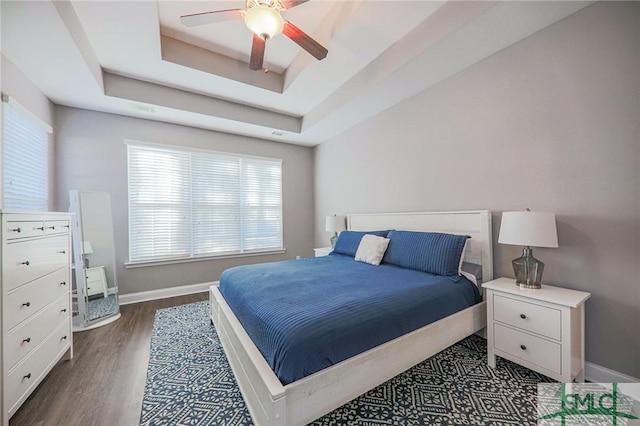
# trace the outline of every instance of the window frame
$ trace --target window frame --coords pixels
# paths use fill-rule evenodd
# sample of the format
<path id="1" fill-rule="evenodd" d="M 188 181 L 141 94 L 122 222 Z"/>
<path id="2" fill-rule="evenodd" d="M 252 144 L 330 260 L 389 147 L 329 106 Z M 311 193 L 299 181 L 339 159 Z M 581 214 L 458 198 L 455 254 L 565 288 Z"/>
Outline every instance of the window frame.
<path id="1" fill-rule="evenodd" d="M 51 207 L 51 136 L 53 132 L 53 128 L 23 105 L 10 96 L 2 93 L 2 112 L 1 116 L 2 138 L 1 150 L 2 160 L 2 166 L 0 167 L 2 192 L 0 199 L 0 206 L 3 210 L 22 211 L 49 211 Z M 14 113 L 20 116 L 18 120 L 28 122 L 29 126 L 26 130 L 30 133 L 39 133 L 37 142 L 43 144 L 35 151 L 44 151 L 44 158 L 39 159 L 40 166 L 45 167 L 40 172 L 41 176 L 35 178 L 35 172 L 30 178 L 38 187 L 32 186 L 43 198 L 36 198 L 32 200 L 22 197 L 7 197 L 6 187 L 7 159 L 7 147 L 11 139 L 7 137 L 10 130 L 7 122 Z M 8 198 L 16 200 L 18 205 L 6 205 Z M 26 209 L 21 206 L 31 204 Z M 37 202 L 32 205 L 32 201 Z"/>
<path id="2" fill-rule="evenodd" d="M 186 263 L 210 260 L 271 255 L 287 253 L 284 244 L 283 190 L 283 160 L 277 158 L 257 156 L 220 151 L 174 145 L 155 143 L 129 139 L 125 139 L 124 143 L 127 150 L 127 184 L 128 252 L 128 259 L 124 264 L 126 268 L 133 268 L 180 263 Z M 212 155 L 217 155 L 239 159 L 262 160 L 280 164 L 280 178 L 279 182 L 280 200 L 278 214 L 280 218 L 280 226 L 279 233 L 282 247 L 276 248 L 247 250 L 234 252 L 227 252 L 219 254 L 213 254 L 209 253 L 200 255 L 193 255 L 193 233 L 188 234 L 191 245 L 190 256 L 170 256 L 151 259 L 131 260 L 131 252 L 132 230 L 131 225 L 130 167 L 129 146 L 187 153 L 202 153 Z M 191 202 L 189 222 L 193 220 L 193 200 Z M 242 223 L 242 217 L 237 219 Z M 190 189 L 194 190 L 191 182 Z M 190 226 L 191 231 L 194 228 Z"/>

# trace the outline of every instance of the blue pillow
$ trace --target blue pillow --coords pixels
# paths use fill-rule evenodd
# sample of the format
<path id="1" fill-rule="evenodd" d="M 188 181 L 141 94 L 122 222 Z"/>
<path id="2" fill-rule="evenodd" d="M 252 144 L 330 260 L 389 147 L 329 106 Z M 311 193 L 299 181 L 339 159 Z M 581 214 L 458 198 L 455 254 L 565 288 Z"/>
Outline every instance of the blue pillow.
<path id="1" fill-rule="evenodd" d="M 444 276 L 457 276 L 461 256 L 468 236 L 428 232 L 397 231 L 393 230 L 388 233 L 387 237 L 390 241 L 382 262 L 406 268 Z"/>
<path id="2" fill-rule="evenodd" d="M 335 253 L 355 257 L 359 245 L 362 238 L 365 234 L 370 234 L 382 237 L 386 237 L 389 231 L 387 229 L 382 231 L 371 231 L 367 232 L 361 231 L 342 231 L 339 235 L 332 253 Z"/>

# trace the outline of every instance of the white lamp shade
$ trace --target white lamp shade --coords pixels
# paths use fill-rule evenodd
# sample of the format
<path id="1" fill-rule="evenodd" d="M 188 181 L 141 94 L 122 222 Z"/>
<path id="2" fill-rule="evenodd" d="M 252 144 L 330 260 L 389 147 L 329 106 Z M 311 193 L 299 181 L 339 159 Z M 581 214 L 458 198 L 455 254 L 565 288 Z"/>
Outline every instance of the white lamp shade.
<path id="1" fill-rule="evenodd" d="M 83 241 L 83 254 L 91 254 L 93 253 L 93 249 L 90 242 L 88 240 L 84 240 L 86 241 Z"/>
<path id="2" fill-rule="evenodd" d="M 345 220 L 345 216 L 326 216 L 326 224 L 325 228 L 326 232 L 330 232 L 337 233 L 341 231 L 346 229 Z"/>
<path id="3" fill-rule="evenodd" d="M 557 231 L 555 217 L 554 213 L 523 211 L 517 211 L 513 212 L 503 212 L 498 242 L 502 244 L 525 246 L 540 247 L 557 248 L 558 244 Z"/>

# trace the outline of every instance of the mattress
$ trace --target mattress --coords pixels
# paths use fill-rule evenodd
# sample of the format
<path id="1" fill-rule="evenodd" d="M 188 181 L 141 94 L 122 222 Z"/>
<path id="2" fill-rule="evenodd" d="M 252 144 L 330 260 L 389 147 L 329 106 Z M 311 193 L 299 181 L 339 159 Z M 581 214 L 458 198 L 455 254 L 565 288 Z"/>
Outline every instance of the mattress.
<path id="1" fill-rule="evenodd" d="M 248 334 L 282 383 L 286 385 L 433 322 L 471 306 L 481 300 L 477 287 L 463 276 L 455 282 L 449 278 L 384 264 L 376 266 L 356 261 L 351 257 L 332 254 L 322 257 L 242 266 L 225 270 L 220 277 L 220 292 Z"/>

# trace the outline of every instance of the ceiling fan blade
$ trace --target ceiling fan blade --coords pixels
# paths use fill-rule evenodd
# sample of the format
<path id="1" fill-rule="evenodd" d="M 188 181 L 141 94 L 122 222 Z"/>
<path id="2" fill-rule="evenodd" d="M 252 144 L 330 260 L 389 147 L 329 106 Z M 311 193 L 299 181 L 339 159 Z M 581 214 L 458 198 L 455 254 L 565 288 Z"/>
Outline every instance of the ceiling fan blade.
<path id="1" fill-rule="evenodd" d="M 285 21 L 282 33 L 308 52 L 317 59 L 321 60 L 325 58 L 328 52 L 328 50 L 297 27 L 290 22 Z"/>
<path id="2" fill-rule="evenodd" d="M 192 27 L 231 20 L 241 19 L 243 18 L 242 9 L 230 9 L 228 10 L 224 10 L 208 12 L 199 13 L 181 16 L 180 19 L 182 24 L 188 27 Z"/>
<path id="3" fill-rule="evenodd" d="M 299 5 L 305 3 L 310 0 L 281 0 L 281 4 L 284 6 L 285 10 L 287 10 Z"/>
<path id="4" fill-rule="evenodd" d="M 263 67 L 263 63 L 265 47 L 266 42 L 263 38 L 255 34 L 253 34 L 253 41 L 250 62 L 250 70 L 261 70 Z"/>

